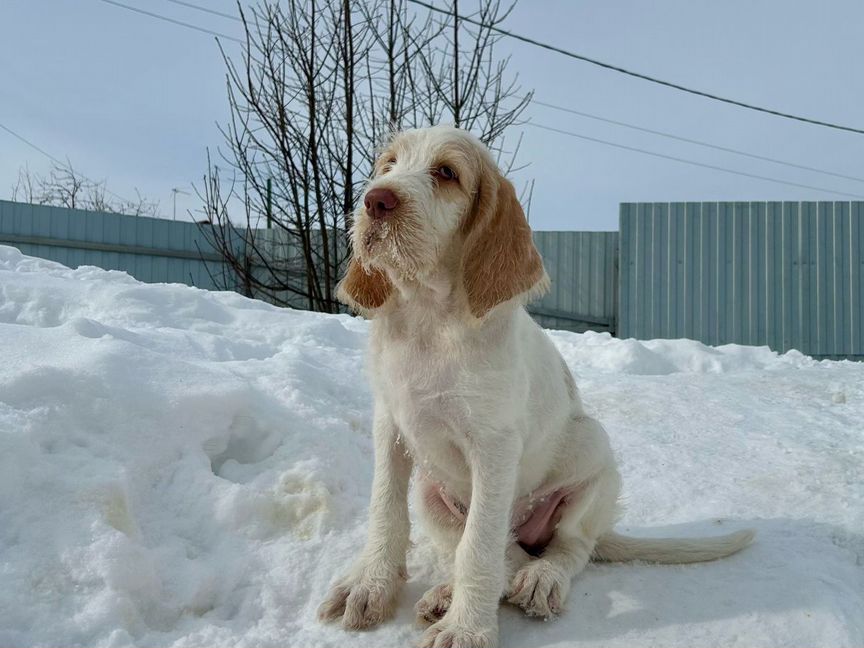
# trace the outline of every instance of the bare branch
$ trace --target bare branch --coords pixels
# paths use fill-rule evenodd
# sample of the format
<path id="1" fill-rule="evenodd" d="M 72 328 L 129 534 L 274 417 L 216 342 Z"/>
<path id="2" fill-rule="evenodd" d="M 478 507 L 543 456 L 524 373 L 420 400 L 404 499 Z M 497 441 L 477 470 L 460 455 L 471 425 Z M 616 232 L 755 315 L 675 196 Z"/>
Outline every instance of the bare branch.
<path id="1" fill-rule="evenodd" d="M 331 312 L 339 311 L 334 288 L 348 261 L 348 234 L 354 202 L 363 180 L 370 174 L 376 149 L 392 131 L 450 120 L 476 132 L 501 157 L 504 133 L 518 121 L 531 96 L 520 91 L 516 78 L 506 76 L 507 61 L 493 57 L 497 34 L 489 28 L 471 28 L 455 18 L 415 10 L 404 0 L 262 0 L 251 6 L 237 5 L 244 31 L 243 53 L 234 58 L 222 50 L 230 114 L 220 128 L 226 147 L 220 154 L 233 177 L 227 184 L 208 154 L 203 186 L 196 191 L 204 204 L 202 230 L 223 258 L 233 278 L 224 284 L 275 303 Z M 476 15 L 492 27 L 501 23 L 512 7 L 502 11 L 498 0 L 481 0 Z M 507 168 L 512 168 L 518 143 Z"/>

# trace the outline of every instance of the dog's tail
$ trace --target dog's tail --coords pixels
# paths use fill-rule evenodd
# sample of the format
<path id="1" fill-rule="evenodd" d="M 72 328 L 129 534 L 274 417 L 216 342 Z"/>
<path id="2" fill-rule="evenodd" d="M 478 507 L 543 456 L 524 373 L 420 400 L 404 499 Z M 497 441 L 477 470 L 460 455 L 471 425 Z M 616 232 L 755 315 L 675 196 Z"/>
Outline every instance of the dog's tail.
<path id="1" fill-rule="evenodd" d="M 705 538 L 682 539 L 670 538 L 635 538 L 621 535 L 615 532 L 609 532 L 600 537 L 594 551 L 593 559 L 598 561 L 619 562 L 638 560 L 664 564 L 681 564 L 715 560 L 736 553 L 750 544 L 755 536 L 755 530 L 743 530 L 728 535 Z"/>

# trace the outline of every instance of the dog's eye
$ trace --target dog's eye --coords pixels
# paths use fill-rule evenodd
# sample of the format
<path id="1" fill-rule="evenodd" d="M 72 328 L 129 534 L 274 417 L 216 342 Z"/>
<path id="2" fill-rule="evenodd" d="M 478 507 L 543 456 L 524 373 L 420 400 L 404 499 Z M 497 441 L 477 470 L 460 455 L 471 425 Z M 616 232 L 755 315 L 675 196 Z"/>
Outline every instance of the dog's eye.
<path id="1" fill-rule="evenodd" d="M 388 173 L 396 163 L 396 158 L 391 156 L 386 162 L 381 169 L 382 174 Z"/>
<path id="2" fill-rule="evenodd" d="M 440 166 L 435 170 L 435 174 L 439 177 L 444 180 L 456 180 L 457 176 L 454 170 L 447 166 Z"/>

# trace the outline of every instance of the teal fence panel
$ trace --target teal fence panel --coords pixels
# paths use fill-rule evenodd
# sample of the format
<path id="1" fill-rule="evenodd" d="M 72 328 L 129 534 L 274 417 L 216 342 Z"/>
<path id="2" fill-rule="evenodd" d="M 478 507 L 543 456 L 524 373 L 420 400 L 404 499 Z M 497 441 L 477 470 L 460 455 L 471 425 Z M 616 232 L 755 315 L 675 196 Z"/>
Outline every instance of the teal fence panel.
<path id="1" fill-rule="evenodd" d="M 235 276 L 195 223 L 0 201 L 0 243 L 18 247 L 23 253 L 56 261 L 71 267 L 89 265 L 124 271 L 144 282 L 184 283 L 207 289 L 233 289 L 243 291 Z M 544 326 L 579 331 L 589 329 L 614 330 L 617 282 L 616 271 L 618 232 L 535 232 L 535 238 L 552 281 L 551 293 L 530 305 L 531 314 Z M 270 259 L 269 263 L 287 270 L 302 265 L 299 247 L 284 231 L 256 230 L 257 245 Z M 305 300 L 286 292 L 274 296 L 300 309 L 305 305 Z M 237 244 L 242 245 L 243 233 L 238 231 Z M 341 245 L 339 255 L 349 252 Z M 266 273 L 263 267 L 253 266 L 260 269 L 263 278 Z M 298 274 L 298 287 L 303 283 Z"/>
<path id="2" fill-rule="evenodd" d="M 736 343 L 768 346 L 782 352 L 793 348 L 816 357 L 864 358 L 864 202 L 697 202 L 689 203 L 622 203 L 619 232 L 534 232 L 534 236 L 553 284 L 549 293 L 528 308 L 543 326 L 577 331 L 606 330 L 625 338 L 691 338 L 710 344 Z M 26 253 L 72 266 L 89 265 L 126 271 L 141 281 L 178 282 L 209 289 L 240 288 L 234 276 L 197 224 L 0 201 L 0 244 L 14 245 Z M 276 232 L 261 232 L 274 259 L 288 268 L 298 254 L 290 240 Z"/>
<path id="3" fill-rule="evenodd" d="M 540 252 L 551 281 L 550 291 L 541 299 L 530 304 L 528 310 L 543 327 L 576 331 L 594 330 L 614 332 L 616 323 L 617 293 L 618 232 L 536 231 L 534 235 L 535 244 Z"/>
<path id="4" fill-rule="evenodd" d="M 620 294 L 618 333 L 621 337 L 652 338 L 690 338 L 714 345 L 730 343 L 768 346 L 782 353 L 793 348 L 815 357 L 864 359 L 864 202 L 718 202 L 714 203 L 623 203 L 620 212 Z"/>
<path id="5" fill-rule="evenodd" d="M 206 289 L 222 289 L 235 286 L 235 281 L 221 257 L 205 237 L 197 224 L 121 214 L 97 212 L 6 201 L 0 201 L 0 243 L 15 246 L 26 254 L 52 260 L 74 268 L 83 265 L 92 265 L 104 268 L 125 271 L 140 281 L 164 283 L 183 283 Z"/>

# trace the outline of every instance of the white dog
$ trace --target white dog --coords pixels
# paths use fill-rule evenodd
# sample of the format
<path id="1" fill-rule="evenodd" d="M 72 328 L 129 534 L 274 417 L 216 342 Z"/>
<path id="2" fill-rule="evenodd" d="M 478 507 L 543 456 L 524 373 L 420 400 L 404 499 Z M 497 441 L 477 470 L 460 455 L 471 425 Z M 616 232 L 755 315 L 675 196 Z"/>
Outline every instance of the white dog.
<path id="1" fill-rule="evenodd" d="M 621 483 L 604 428 L 584 412 L 573 378 L 552 342 L 522 307 L 526 300 L 545 291 L 549 282 L 512 184 L 502 176 L 487 149 L 469 133 L 448 126 L 406 131 L 395 136 L 380 156 L 354 220 L 352 261 L 338 293 L 343 301 L 372 318 L 369 361 L 375 402 L 374 425 L 375 463 L 366 546 L 346 576 L 337 582 L 318 611 L 322 620 L 340 620 L 347 629 L 371 628 L 391 614 L 399 588 L 405 579 L 409 532 L 408 490 L 412 469 L 416 468 L 417 510 L 428 533 L 453 557 L 453 580 L 430 589 L 415 607 L 420 618 L 432 623 L 420 641 L 422 648 L 493 647 L 497 642 L 497 609 L 502 595 L 532 616 L 552 617 L 562 610 L 573 578 L 592 560 L 642 560 L 671 563 L 712 560 L 736 552 L 751 542 L 753 532 L 745 531 L 717 538 L 688 540 L 627 538 L 613 532 Z"/>

